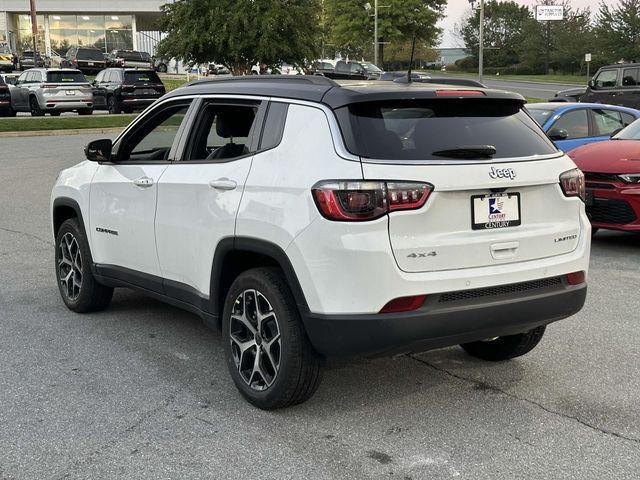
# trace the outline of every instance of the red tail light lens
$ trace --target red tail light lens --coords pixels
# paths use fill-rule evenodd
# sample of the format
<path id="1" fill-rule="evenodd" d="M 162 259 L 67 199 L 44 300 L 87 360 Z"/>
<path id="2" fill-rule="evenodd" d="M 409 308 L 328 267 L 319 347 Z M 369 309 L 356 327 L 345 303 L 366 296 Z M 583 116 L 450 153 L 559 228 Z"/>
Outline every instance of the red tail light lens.
<path id="1" fill-rule="evenodd" d="M 419 209 L 424 205 L 433 189 L 432 185 L 426 183 L 410 182 L 353 181 L 352 181 L 324 181 L 315 185 L 312 189 L 313 197 L 320 212 L 326 219 L 337 221 L 364 221 L 377 219 L 392 211 Z"/>
<path id="2" fill-rule="evenodd" d="M 423 305 L 427 295 L 418 295 L 416 296 L 402 297 L 394 299 L 389 302 L 381 309 L 379 313 L 395 313 L 402 312 L 411 311 L 415 310 L 419 308 Z"/>
<path id="3" fill-rule="evenodd" d="M 436 90 L 436 96 L 441 97 L 481 97 L 485 96 L 485 92 L 478 90 Z"/>
<path id="4" fill-rule="evenodd" d="M 567 274 L 567 282 L 571 285 L 580 285 L 586 282 L 586 276 L 585 271 L 577 271 L 579 272 L 574 272 Z"/>
<path id="5" fill-rule="evenodd" d="M 578 169 L 572 169 L 561 174 L 559 178 L 561 187 L 565 196 L 570 197 L 576 196 L 585 201 L 586 196 L 585 179 L 583 172 Z"/>

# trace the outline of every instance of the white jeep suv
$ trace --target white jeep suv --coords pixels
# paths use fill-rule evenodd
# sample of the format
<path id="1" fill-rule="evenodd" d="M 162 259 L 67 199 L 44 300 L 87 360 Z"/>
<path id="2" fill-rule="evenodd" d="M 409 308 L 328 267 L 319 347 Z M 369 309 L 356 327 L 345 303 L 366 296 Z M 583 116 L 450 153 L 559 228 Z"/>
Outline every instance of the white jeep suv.
<path id="1" fill-rule="evenodd" d="M 147 109 L 114 141 L 97 139 L 85 149 L 88 160 L 61 172 L 52 192 L 52 224 L 56 242 L 56 275 L 63 301 L 73 312 L 90 312 L 107 307 L 115 287 L 130 287 L 201 315 L 208 324 L 222 329 L 228 367 L 237 388 L 254 405 L 267 409 L 291 405 L 308 399 L 319 385 L 323 359 L 335 355 L 379 356 L 421 351 L 459 344 L 471 355 L 488 360 L 505 360 L 527 353 L 539 342 L 548 323 L 576 314 L 585 301 L 591 230 L 584 206 L 584 178 L 569 158 L 556 148 L 523 109 L 523 97 L 503 91 L 426 84 L 368 83 L 343 86 L 323 77 L 245 77 L 199 81 L 172 92 Z"/>

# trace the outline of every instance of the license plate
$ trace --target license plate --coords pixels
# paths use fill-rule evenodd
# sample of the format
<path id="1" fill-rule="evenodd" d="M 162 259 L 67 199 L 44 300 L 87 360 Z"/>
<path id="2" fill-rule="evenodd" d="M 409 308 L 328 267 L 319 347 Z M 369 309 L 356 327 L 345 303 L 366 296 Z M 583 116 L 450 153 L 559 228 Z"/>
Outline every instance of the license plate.
<path id="1" fill-rule="evenodd" d="M 88 62 L 87 65 L 90 66 L 94 66 L 94 63 L 92 62 Z"/>
<path id="2" fill-rule="evenodd" d="M 521 225 L 520 210 L 520 193 L 502 193 L 497 194 L 476 195 L 471 197 L 472 211 L 472 229 L 476 230 L 505 228 Z"/>
<path id="3" fill-rule="evenodd" d="M 66 92 L 66 96 L 67 95 L 71 96 L 76 94 L 77 93 L 73 90 L 67 90 Z"/>

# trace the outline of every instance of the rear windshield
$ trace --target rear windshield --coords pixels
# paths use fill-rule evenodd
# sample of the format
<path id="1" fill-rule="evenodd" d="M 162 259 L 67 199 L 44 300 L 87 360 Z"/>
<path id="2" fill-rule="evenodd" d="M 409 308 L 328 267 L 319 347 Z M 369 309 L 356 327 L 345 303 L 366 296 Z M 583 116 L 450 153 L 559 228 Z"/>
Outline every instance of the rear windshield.
<path id="1" fill-rule="evenodd" d="M 124 59 L 124 60 L 139 61 L 143 60 L 143 58 L 140 52 L 132 51 L 120 51 L 116 52 L 116 57 Z"/>
<path id="2" fill-rule="evenodd" d="M 147 84 L 149 83 L 158 84 L 162 83 L 158 76 L 154 71 L 132 71 L 130 72 L 125 72 L 125 83 L 134 84 Z"/>
<path id="3" fill-rule="evenodd" d="M 543 126 L 554 113 L 555 110 L 531 108 L 526 109 L 533 118 L 539 125 Z"/>
<path id="4" fill-rule="evenodd" d="M 448 158 L 433 153 L 472 146 L 491 145 L 496 151 L 492 158 L 506 158 L 553 154 L 558 151 L 535 122 L 523 111 L 520 102 L 480 99 L 428 99 L 424 100 L 395 100 L 354 104 L 335 110 L 348 148 L 353 154 L 368 158 L 390 160 L 447 160 Z"/>
<path id="5" fill-rule="evenodd" d="M 101 50 L 94 49 L 78 49 L 76 57 L 81 60 L 97 60 L 99 61 L 104 60 L 104 56 Z"/>
<path id="6" fill-rule="evenodd" d="M 51 83 L 86 83 L 87 81 L 83 74 L 80 72 L 47 72 L 47 81 Z"/>

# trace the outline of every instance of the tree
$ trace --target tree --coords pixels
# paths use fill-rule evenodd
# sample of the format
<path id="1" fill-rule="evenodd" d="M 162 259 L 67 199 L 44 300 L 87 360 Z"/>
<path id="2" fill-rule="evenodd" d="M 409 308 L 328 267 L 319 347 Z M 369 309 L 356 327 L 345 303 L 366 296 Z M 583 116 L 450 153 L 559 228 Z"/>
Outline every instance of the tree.
<path id="1" fill-rule="evenodd" d="M 602 0 L 595 21 L 595 35 L 598 43 L 601 47 L 601 53 L 612 61 L 624 60 L 629 61 L 635 60 L 640 62 L 640 0 L 620 0 L 617 6 L 614 7 Z"/>
<path id="2" fill-rule="evenodd" d="M 484 41 L 485 54 L 484 59 L 484 65 L 490 67 L 505 67 L 519 63 L 518 49 L 524 38 L 524 28 L 526 24 L 532 17 L 529 7 L 519 5 L 514 1 L 501 2 L 496 0 L 491 0 L 485 4 Z M 460 27 L 458 33 L 464 42 L 468 54 L 474 58 L 477 66 L 479 54 L 479 9 L 474 11 Z"/>
<path id="3" fill-rule="evenodd" d="M 259 62 L 273 67 L 285 62 L 301 66 L 319 55 L 321 0 L 178 0 L 162 7 L 163 15 L 159 27 L 169 35 L 158 44 L 159 56 L 173 57 L 192 63 L 218 62 L 230 68 L 235 75 L 248 73 L 253 65 Z"/>
<path id="4" fill-rule="evenodd" d="M 415 34 L 417 42 L 427 46 L 432 46 L 436 44 L 442 30 L 435 25 L 443 15 L 446 0 L 383 0 L 384 8 L 379 8 L 378 25 L 379 41 L 389 42 L 390 48 L 401 49 L 400 45 L 405 45 L 412 40 Z M 329 35 L 332 43 L 338 46 L 341 53 L 355 57 L 373 56 L 374 21 L 370 11 L 364 10 L 365 0 L 325 0 L 327 23 L 330 29 Z"/>

